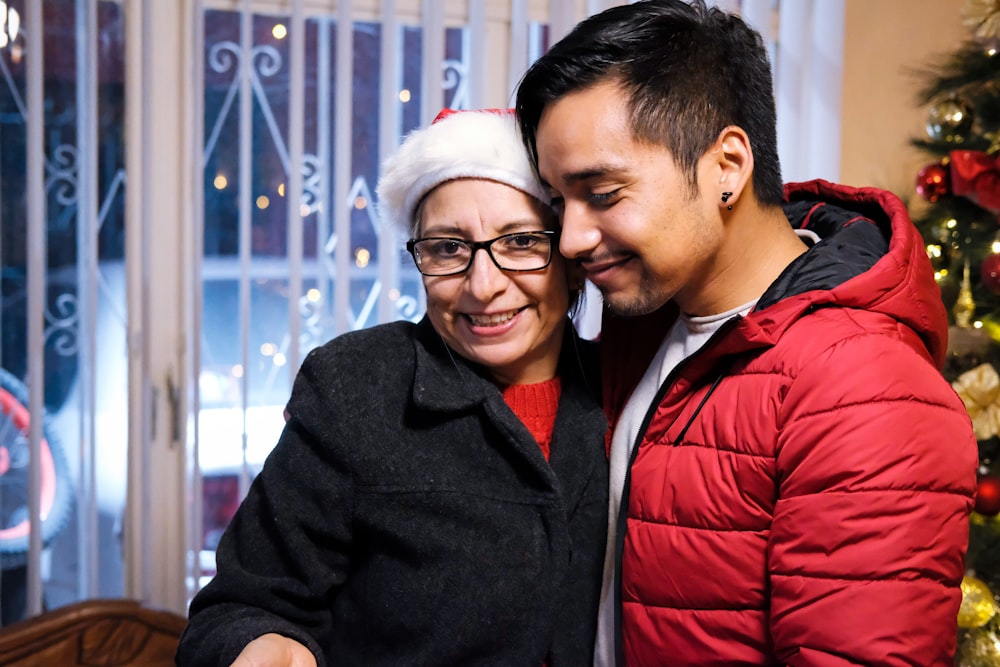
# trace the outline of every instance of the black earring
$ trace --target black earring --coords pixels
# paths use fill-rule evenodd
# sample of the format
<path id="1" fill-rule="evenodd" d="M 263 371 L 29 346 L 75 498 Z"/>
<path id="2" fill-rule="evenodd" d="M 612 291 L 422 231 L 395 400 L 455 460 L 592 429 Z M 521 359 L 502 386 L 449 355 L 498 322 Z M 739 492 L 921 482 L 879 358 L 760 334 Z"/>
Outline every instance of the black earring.
<path id="1" fill-rule="evenodd" d="M 732 195 L 734 193 L 730 192 L 723 192 L 721 198 L 722 203 L 727 203 L 729 199 Z M 733 206 L 728 204 L 727 209 L 728 210 L 732 210 Z"/>

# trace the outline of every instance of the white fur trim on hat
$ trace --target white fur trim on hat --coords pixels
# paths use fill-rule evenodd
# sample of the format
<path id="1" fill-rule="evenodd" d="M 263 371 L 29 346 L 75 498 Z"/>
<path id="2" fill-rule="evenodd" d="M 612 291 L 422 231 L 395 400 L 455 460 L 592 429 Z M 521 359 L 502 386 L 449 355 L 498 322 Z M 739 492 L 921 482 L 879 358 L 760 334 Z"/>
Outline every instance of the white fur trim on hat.
<path id="1" fill-rule="evenodd" d="M 396 153 L 385 161 L 377 188 L 378 212 L 383 223 L 395 225 L 407 235 L 413 231 L 416 208 L 424 197 L 437 186 L 447 181 L 463 178 L 487 179 L 511 186 L 548 205 L 550 198 L 535 176 L 522 143 L 512 110 L 481 110 L 444 113 L 430 126 L 409 133 Z"/>

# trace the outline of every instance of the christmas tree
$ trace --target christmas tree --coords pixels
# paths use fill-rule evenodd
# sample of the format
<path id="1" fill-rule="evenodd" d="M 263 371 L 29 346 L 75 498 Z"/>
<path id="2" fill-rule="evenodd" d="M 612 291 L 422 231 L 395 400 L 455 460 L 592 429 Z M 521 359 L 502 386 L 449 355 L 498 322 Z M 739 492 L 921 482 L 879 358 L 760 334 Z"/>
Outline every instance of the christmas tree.
<path id="1" fill-rule="evenodd" d="M 952 319 L 949 335 L 949 353 L 944 372 L 962 399 L 973 421 L 981 455 L 975 511 L 970 522 L 970 540 L 961 609 L 958 616 L 959 640 L 956 663 L 965 667 L 1000 664 L 1000 613 L 996 593 L 1000 593 L 1000 358 L 1000 52 L 1000 0 L 968 0 L 962 13 L 971 35 L 956 51 L 920 73 L 924 83 L 919 102 L 930 107 L 925 136 L 912 142 L 932 158 L 916 175 L 916 191 L 924 201 L 913 217 L 922 234 Z"/>

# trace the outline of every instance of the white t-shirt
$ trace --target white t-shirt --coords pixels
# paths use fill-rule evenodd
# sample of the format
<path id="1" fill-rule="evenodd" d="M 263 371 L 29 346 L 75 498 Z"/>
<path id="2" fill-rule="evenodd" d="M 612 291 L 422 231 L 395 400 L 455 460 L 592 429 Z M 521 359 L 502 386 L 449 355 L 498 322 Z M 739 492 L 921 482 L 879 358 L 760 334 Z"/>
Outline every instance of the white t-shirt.
<path id="1" fill-rule="evenodd" d="M 668 376 L 679 363 L 699 350 L 722 325 L 734 316 L 748 314 L 757 300 L 723 313 L 704 317 L 691 317 L 682 314 L 666 336 L 639 383 L 628 400 L 616 425 L 610 449 L 608 530 L 594 659 L 594 667 L 615 667 L 615 643 L 616 639 L 615 612 L 617 597 L 614 590 L 615 560 L 618 520 L 626 477 L 639 429 L 659 389 Z"/>

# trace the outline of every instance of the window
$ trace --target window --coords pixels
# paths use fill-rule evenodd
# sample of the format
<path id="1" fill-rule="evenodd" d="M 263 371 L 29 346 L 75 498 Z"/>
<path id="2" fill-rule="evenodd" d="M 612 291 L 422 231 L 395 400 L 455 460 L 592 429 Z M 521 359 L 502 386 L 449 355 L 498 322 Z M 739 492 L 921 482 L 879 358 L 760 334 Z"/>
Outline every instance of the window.
<path id="1" fill-rule="evenodd" d="M 7 624 L 28 614 L 28 559 L 29 426 L 34 419 L 45 424 L 40 445 L 42 550 L 38 575 L 43 580 L 42 607 L 51 608 L 88 596 L 118 597 L 123 592 L 123 565 L 120 535 L 125 483 L 126 401 L 124 374 L 125 302 L 122 266 L 125 254 L 124 209 L 124 40 L 122 7 L 114 2 L 81 3 L 70 0 L 47 0 L 43 5 L 44 32 L 33 33 L 22 2 L 0 3 L 0 323 L 0 570 L 0 622 Z M 40 122 L 44 130 L 44 217 L 33 231 L 29 201 L 29 123 Z M 40 44 L 44 60 L 42 110 L 36 116 L 30 106 L 28 67 Z M 42 403 L 30 406 L 31 358 L 41 361 Z M 46 239 L 45 254 L 34 262 L 43 270 L 40 284 L 32 276 L 33 232 L 41 233 Z M 44 320 L 41 340 L 32 339 L 29 324 L 33 303 L 38 304 Z M 83 40 L 78 38 L 83 25 L 92 26 Z"/>

